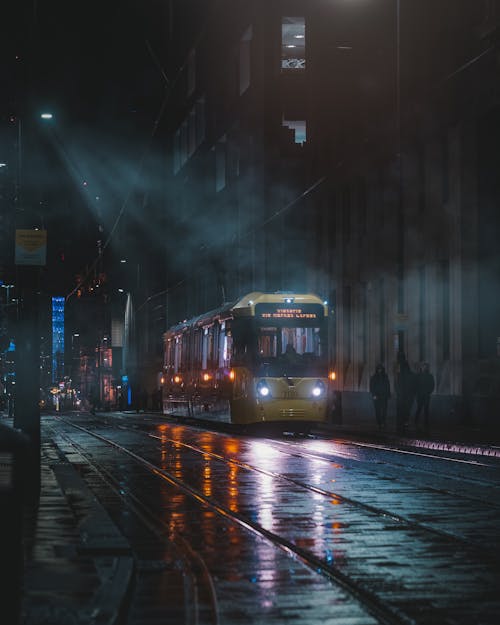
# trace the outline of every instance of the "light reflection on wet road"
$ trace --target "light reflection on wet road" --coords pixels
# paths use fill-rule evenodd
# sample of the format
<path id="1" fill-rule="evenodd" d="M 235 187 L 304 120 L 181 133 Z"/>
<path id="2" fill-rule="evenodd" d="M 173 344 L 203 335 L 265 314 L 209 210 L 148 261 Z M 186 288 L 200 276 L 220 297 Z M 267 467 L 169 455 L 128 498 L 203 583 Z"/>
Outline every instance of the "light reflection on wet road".
<path id="1" fill-rule="evenodd" d="M 494 623 L 500 608 L 497 592 L 500 580 L 499 467 L 482 467 L 417 456 L 395 456 L 392 452 L 361 448 L 333 441 L 277 441 L 240 437 L 164 422 L 159 419 L 142 419 L 149 426 L 138 431 L 110 429 L 83 416 L 72 419 L 136 453 L 198 492 L 200 496 L 262 527 L 339 570 L 374 595 L 393 612 L 416 623 Z M 91 448 L 94 460 L 119 476 L 125 490 L 139 495 L 172 531 L 182 535 L 202 557 L 215 581 L 222 623 L 245 623 L 365 623 L 378 622 L 347 592 L 276 547 L 170 484 L 152 477 L 114 450 L 65 424 L 58 425 L 85 449 Z M 129 517 L 123 510 L 117 515 L 124 533 L 135 531 Z M 138 418 L 128 417 L 118 422 L 132 426 Z M 385 514 L 365 508 L 371 505 Z"/>

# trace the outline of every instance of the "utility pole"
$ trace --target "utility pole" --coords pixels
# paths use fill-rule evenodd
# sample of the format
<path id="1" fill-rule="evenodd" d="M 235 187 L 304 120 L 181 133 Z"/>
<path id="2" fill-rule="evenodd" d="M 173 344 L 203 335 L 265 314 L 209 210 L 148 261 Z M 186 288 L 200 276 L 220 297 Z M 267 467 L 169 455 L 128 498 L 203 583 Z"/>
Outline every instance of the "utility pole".
<path id="1" fill-rule="evenodd" d="M 40 342 L 39 319 L 39 289 L 40 267 L 46 265 L 47 233 L 45 229 L 34 228 L 22 201 L 23 181 L 23 141 L 21 120 L 17 118 L 17 173 L 15 206 L 17 214 L 18 225 L 15 232 L 15 262 L 18 290 L 18 306 L 15 359 L 14 427 L 25 433 L 29 440 L 29 444 L 25 469 L 25 482 L 29 496 L 38 497 L 40 490 L 40 410 L 39 406 L 40 392 Z M 41 119 L 52 120 L 52 114 L 43 112 Z"/>
<path id="2" fill-rule="evenodd" d="M 38 308 L 39 272 L 37 267 L 27 266 L 19 266 L 18 270 L 19 300 L 16 338 L 15 365 L 16 374 L 15 379 L 14 427 L 24 432 L 29 437 L 29 444 L 27 464 L 25 468 L 26 484 L 32 495 L 36 496 L 40 488 L 40 417 L 39 400 L 40 378 L 40 349 Z"/>

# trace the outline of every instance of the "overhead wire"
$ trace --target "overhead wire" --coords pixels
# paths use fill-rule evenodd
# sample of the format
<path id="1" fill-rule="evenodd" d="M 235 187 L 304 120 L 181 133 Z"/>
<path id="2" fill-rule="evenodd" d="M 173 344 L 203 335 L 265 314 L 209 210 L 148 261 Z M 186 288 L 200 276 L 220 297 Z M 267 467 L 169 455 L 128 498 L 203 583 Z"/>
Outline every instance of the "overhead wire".
<path id="1" fill-rule="evenodd" d="M 169 99 L 177 82 L 185 69 L 189 59 L 190 52 L 189 50 L 179 67 L 174 78 L 170 81 L 164 69 L 161 65 L 149 41 L 145 38 L 145 45 L 155 64 L 160 70 L 161 75 L 166 84 L 165 93 L 157 114 L 152 125 L 151 132 L 141 153 L 136 172 L 127 194 L 122 204 L 109 234 L 101 248 L 97 257 L 93 260 L 81 281 L 67 294 L 65 300 L 68 301 L 72 295 L 76 293 L 87 280 L 99 262 L 102 258 L 102 253 L 109 245 L 124 213 L 131 196 L 142 173 L 142 168 L 152 140 L 155 136 Z M 210 13 L 205 20 L 190 50 L 197 44 L 203 35 L 210 17 Z M 212 8 L 212 13 L 215 11 L 221 0 L 217 0 Z"/>

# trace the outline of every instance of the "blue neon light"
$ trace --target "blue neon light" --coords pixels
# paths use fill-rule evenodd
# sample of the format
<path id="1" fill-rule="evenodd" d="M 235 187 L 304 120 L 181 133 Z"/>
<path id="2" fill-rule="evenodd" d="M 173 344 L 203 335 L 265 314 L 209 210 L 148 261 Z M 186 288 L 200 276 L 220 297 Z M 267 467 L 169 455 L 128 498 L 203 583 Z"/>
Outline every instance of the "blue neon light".
<path id="1" fill-rule="evenodd" d="M 56 382 L 62 379 L 64 375 L 64 321 L 65 297 L 52 297 L 52 382 Z"/>

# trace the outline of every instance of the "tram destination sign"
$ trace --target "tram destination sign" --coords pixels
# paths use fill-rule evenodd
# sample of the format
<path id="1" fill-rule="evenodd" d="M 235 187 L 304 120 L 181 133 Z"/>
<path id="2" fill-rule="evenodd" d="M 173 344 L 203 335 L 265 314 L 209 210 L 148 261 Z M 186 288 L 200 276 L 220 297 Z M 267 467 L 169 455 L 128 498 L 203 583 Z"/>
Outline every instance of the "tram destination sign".
<path id="1" fill-rule="evenodd" d="M 302 323 L 308 323 L 324 319 L 324 309 L 322 305 L 318 304 L 305 304 L 269 303 L 261 303 L 255 305 L 255 316 L 258 320 L 267 321 L 275 321 L 284 320 Z"/>

